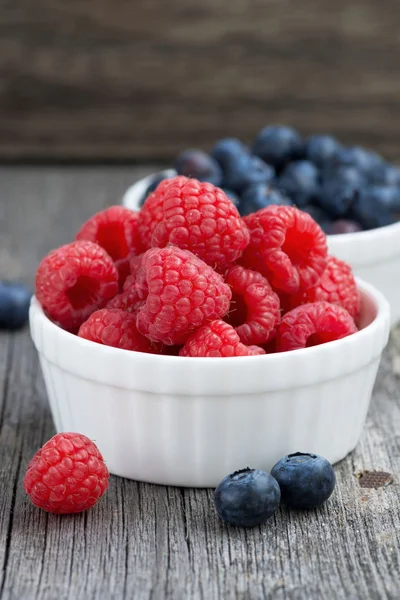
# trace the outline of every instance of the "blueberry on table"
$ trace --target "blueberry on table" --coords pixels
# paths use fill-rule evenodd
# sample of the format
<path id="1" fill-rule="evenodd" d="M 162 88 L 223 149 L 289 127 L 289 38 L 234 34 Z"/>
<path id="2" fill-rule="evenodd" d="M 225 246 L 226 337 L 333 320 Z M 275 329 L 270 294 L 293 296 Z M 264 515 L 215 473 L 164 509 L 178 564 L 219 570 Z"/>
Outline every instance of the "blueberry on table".
<path id="1" fill-rule="evenodd" d="M 290 508 L 299 509 L 309 509 L 314 508 L 324 503 L 331 495 L 335 487 L 336 479 L 334 471 L 330 463 L 320 455 L 297 452 L 297 453 L 287 455 L 276 464 L 271 471 L 271 475 L 277 480 L 281 491 L 281 502 Z"/>
<path id="2" fill-rule="evenodd" d="M 223 175 L 222 187 L 226 187 L 236 192 L 240 192 L 244 188 L 253 183 L 269 183 L 275 178 L 275 170 L 259 158 L 250 154 L 245 146 L 238 140 L 228 138 L 217 143 L 213 149 L 212 154 L 219 163 L 222 169 Z"/>
<path id="3" fill-rule="evenodd" d="M 202 182 L 209 182 L 216 186 L 220 186 L 222 182 L 222 172 L 220 166 L 214 158 L 201 150 L 191 149 L 185 151 L 179 155 L 175 162 L 174 166 L 178 174 L 197 179 Z"/>
<path id="4" fill-rule="evenodd" d="M 372 229 L 392 224 L 394 222 L 392 206 L 389 208 L 387 201 L 387 188 L 373 187 L 369 187 L 361 191 L 352 206 L 351 211 L 351 218 L 360 223 L 364 229 Z"/>
<path id="5" fill-rule="evenodd" d="M 277 187 L 287 196 L 291 199 L 294 204 L 299 208 L 306 205 L 318 195 L 319 187 L 319 172 L 317 168 L 312 162 L 305 160 L 300 160 L 288 164 L 284 169 L 278 181 Z"/>
<path id="6" fill-rule="evenodd" d="M 15 330 L 22 328 L 27 323 L 29 315 L 29 309 L 32 292 L 24 285 L 19 283 L 4 281 L 0 281 L 0 329 Z"/>
<path id="7" fill-rule="evenodd" d="M 293 128 L 279 125 L 264 127 L 258 134 L 253 145 L 253 153 L 261 158 L 268 163 L 279 169 L 289 162 L 303 157 L 304 151 L 304 145 L 301 136 Z"/>
<path id="8" fill-rule="evenodd" d="M 261 470 L 248 468 L 234 472 L 223 479 L 215 491 L 214 496 L 215 507 L 221 520 L 238 527 L 253 527 L 261 524 L 273 516 L 279 506 L 281 493 L 277 481 L 269 474 Z"/>
<path id="9" fill-rule="evenodd" d="M 332 221 L 330 225 L 326 230 L 326 234 L 331 235 L 344 234 L 351 233 L 355 233 L 361 231 L 363 229 L 360 223 L 349 219 L 337 219 L 339 220 Z"/>
<path id="10" fill-rule="evenodd" d="M 241 195 L 241 200 L 239 206 L 239 211 L 243 217 L 271 205 L 292 205 L 293 203 L 279 191 L 270 187 L 266 184 L 252 184 L 244 189 Z"/>
<path id="11" fill-rule="evenodd" d="M 316 165 L 321 168 L 333 158 L 336 153 L 341 149 L 341 145 L 334 137 L 327 135 L 312 135 L 306 140 L 305 149 L 306 157 Z"/>

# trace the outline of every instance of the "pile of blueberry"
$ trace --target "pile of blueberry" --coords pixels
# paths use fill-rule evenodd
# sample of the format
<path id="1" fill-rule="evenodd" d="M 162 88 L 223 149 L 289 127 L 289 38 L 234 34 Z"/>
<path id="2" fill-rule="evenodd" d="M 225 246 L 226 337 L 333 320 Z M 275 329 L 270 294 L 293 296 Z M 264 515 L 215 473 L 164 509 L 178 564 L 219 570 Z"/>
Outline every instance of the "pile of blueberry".
<path id="1" fill-rule="evenodd" d="M 335 487 L 336 481 L 335 473 L 331 465 L 326 459 L 319 455 L 298 452 L 284 457 L 273 467 L 270 474 L 258 469 L 247 468 L 233 473 L 224 478 L 215 491 L 214 496 L 215 507 L 220 518 L 229 524 L 240 527 L 253 527 L 263 523 L 274 515 L 281 503 L 292 509 L 310 509 L 318 507 L 330 497 Z"/>
<path id="2" fill-rule="evenodd" d="M 310 214 L 327 234 L 347 233 L 371 229 L 391 224 L 400 217 L 400 169 L 390 164 L 377 154 L 362 147 L 345 147 L 330 135 L 314 135 L 304 140 L 293 128 L 285 126 L 268 126 L 261 130 L 250 148 L 237 139 L 229 138 L 219 140 L 209 154 L 199 150 L 186 150 L 176 159 L 175 168 L 178 174 L 209 182 L 223 189 L 236 205 L 242 217 L 272 204 L 294 205 Z M 146 192 L 146 197 L 165 176 L 161 173 Z"/>

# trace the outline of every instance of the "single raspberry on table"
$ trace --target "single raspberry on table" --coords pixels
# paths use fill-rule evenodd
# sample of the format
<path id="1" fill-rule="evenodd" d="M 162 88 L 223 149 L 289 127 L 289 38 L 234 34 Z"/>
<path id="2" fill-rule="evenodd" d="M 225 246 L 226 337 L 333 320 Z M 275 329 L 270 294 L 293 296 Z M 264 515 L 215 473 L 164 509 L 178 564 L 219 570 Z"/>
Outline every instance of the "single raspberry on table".
<path id="1" fill-rule="evenodd" d="M 129 273 L 129 258 L 132 253 L 139 254 L 142 250 L 142 246 L 138 229 L 138 214 L 122 206 L 116 205 L 108 208 L 96 214 L 83 224 L 76 236 L 75 240 L 85 240 L 94 242 L 104 248 L 114 261 L 117 267 L 119 274 L 121 287 L 126 277 Z"/>
<path id="2" fill-rule="evenodd" d="M 108 487 L 109 473 L 102 456 L 96 445 L 83 434 L 67 432 L 57 434 L 46 443 L 33 457 L 28 466 L 24 481 L 24 488 L 34 505 L 47 511 L 59 514 L 79 513 L 94 506 L 98 500 L 104 493 Z"/>
<path id="3" fill-rule="evenodd" d="M 249 233 L 235 206 L 222 190 L 209 183 L 179 177 L 170 180 L 161 193 L 157 189 L 153 194 L 159 194 L 159 204 L 145 203 L 139 215 L 139 224 L 142 219 L 148 219 L 151 213 L 152 233 L 150 243 L 152 247 L 162 248 L 170 244 L 190 251 L 221 273 L 241 255 L 249 240 Z"/>
<path id="4" fill-rule="evenodd" d="M 140 300 L 145 300 L 137 315 L 137 327 L 140 332 L 154 342 L 162 342 L 167 345 L 182 345 L 191 333 L 206 322 L 218 318 L 224 317 L 228 310 L 231 297 L 231 290 L 220 275 L 209 266 L 190 252 L 173 246 L 162 249 L 154 248 L 144 254 L 141 267 L 136 278 L 136 286 Z"/>
<path id="5" fill-rule="evenodd" d="M 195 357 L 227 357 L 248 356 L 265 353 L 262 349 L 255 346 L 248 347 L 241 342 L 238 334 L 233 327 L 224 321 L 220 320 L 214 320 L 202 326 L 190 336 L 183 347 L 180 351 L 180 356 Z"/>
<path id="6" fill-rule="evenodd" d="M 326 237 L 319 225 L 308 214 L 290 206 L 271 205 L 245 217 L 244 220 L 250 232 L 250 242 L 239 261 L 242 265 L 259 272 L 266 277 L 273 288 L 289 294 L 293 294 L 306 289 L 316 284 L 324 271 L 327 261 L 327 252 Z"/>
<path id="7" fill-rule="evenodd" d="M 353 319 L 345 309 L 337 305 L 331 304 L 327 302 L 322 301 L 299 306 L 285 314 L 277 332 L 276 347 L 278 352 L 293 350 L 314 346 L 337 340 L 357 332 L 357 328 Z"/>
<path id="8" fill-rule="evenodd" d="M 44 310 L 52 320 L 68 331 L 76 332 L 84 321 L 96 310 L 103 307 L 118 291 L 118 272 L 112 260 L 105 250 L 98 245 L 89 241 L 76 241 L 52 251 L 41 262 L 36 274 L 36 295 Z"/>
<path id="9" fill-rule="evenodd" d="M 277 327 L 280 321 L 280 304 L 278 295 L 274 292 L 266 279 L 260 273 L 235 264 L 227 273 L 225 280 L 232 289 L 231 309 L 225 320 L 234 327 L 243 343 L 249 345 L 265 344 L 275 337 Z"/>
<path id="10" fill-rule="evenodd" d="M 153 352 L 153 344 L 145 337 L 138 332 L 136 325 L 136 315 L 131 314 L 123 310 L 105 308 L 94 312 L 81 326 L 78 333 L 79 337 L 101 344 L 127 350 L 149 353 Z"/>
<path id="11" fill-rule="evenodd" d="M 316 285 L 298 294 L 288 296 L 283 299 L 283 305 L 286 311 L 290 310 L 300 305 L 312 302 L 325 301 L 342 306 L 354 319 L 358 316 L 360 309 L 360 294 L 351 267 L 345 262 L 329 255 L 326 269 Z"/>

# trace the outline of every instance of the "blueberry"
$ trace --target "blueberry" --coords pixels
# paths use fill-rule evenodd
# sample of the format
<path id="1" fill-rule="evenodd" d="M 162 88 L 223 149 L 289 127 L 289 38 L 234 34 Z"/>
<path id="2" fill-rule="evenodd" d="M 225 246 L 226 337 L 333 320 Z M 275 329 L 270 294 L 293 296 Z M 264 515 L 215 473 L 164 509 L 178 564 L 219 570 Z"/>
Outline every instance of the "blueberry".
<path id="1" fill-rule="evenodd" d="M 308 203 L 318 195 L 319 185 L 318 179 L 319 175 L 318 169 L 311 161 L 301 160 L 288 164 L 284 169 L 278 181 L 277 187 L 287 196 L 292 200 L 292 202 L 300 208 Z"/>
<path id="2" fill-rule="evenodd" d="M 239 211 L 243 217 L 244 216 L 256 212 L 261 209 L 273 204 L 284 205 L 290 205 L 294 204 L 279 191 L 271 188 L 266 184 L 252 184 L 244 189 L 241 195 L 241 200 L 239 206 Z"/>
<path id="3" fill-rule="evenodd" d="M 352 166 L 357 168 L 361 171 L 366 173 L 378 167 L 383 161 L 382 157 L 375 153 L 359 146 L 353 147 L 345 147 L 337 151 L 333 158 L 333 162 L 338 165 L 345 166 Z"/>
<path id="4" fill-rule="evenodd" d="M 341 217 L 347 215 L 359 193 L 358 187 L 344 183 L 339 180 L 332 179 L 325 182 L 321 188 L 319 198 L 319 205 L 334 217 Z"/>
<path id="5" fill-rule="evenodd" d="M 149 195 L 156 189 L 160 182 L 171 177 L 171 175 L 166 176 L 165 171 L 161 171 L 161 172 L 155 174 L 153 177 L 151 182 L 144 193 L 141 199 L 140 198 L 139 206 L 142 206 Z"/>
<path id="6" fill-rule="evenodd" d="M 302 139 L 298 133 L 293 128 L 279 125 L 264 127 L 258 134 L 253 145 L 253 153 L 272 165 L 278 169 L 280 169 L 289 162 L 303 157 L 304 151 L 304 147 Z"/>
<path id="7" fill-rule="evenodd" d="M 220 166 L 214 158 L 208 154 L 200 150 L 193 149 L 191 150 L 187 150 L 178 156 L 175 162 L 175 168 L 178 174 L 193 178 L 203 182 L 209 182 L 216 186 L 220 186 L 222 182 L 222 172 Z"/>
<path id="8" fill-rule="evenodd" d="M 234 191 L 227 188 L 221 188 L 229 199 L 233 202 L 234 205 L 238 207 L 240 202 L 240 197 Z"/>
<path id="9" fill-rule="evenodd" d="M 361 224 L 355 221 L 347 219 L 340 219 L 332 222 L 326 231 L 327 234 L 332 235 L 340 234 L 355 233 L 363 230 Z"/>
<path id="10" fill-rule="evenodd" d="M 291 508 L 300 509 L 309 509 L 314 508 L 324 503 L 331 495 L 335 487 L 336 479 L 334 471 L 331 465 L 326 459 L 318 455 L 298 452 L 284 457 L 272 469 L 271 474 L 278 482 L 281 492 L 281 499 L 282 503 Z"/>
<path id="11" fill-rule="evenodd" d="M 22 328 L 28 322 L 30 300 L 32 295 L 30 290 L 23 284 L 4 281 L 0 281 L 0 329 L 14 330 Z"/>
<path id="12" fill-rule="evenodd" d="M 360 223 L 364 229 L 372 229 L 388 225 L 393 223 L 392 209 L 387 205 L 387 188 L 369 187 L 361 191 L 351 208 L 351 218 Z"/>
<path id="13" fill-rule="evenodd" d="M 384 186 L 400 186 L 400 169 L 392 165 L 385 163 L 381 163 L 375 168 L 371 170 L 368 174 L 368 178 L 371 184 L 375 185 Z"/>
<path id="14" fill-rule="evenodd" d="M 320 226 L 322 230 L 327 234 L 332 225 L 332 220 L 328 212 L 324 210 L 324 209 L 320 207 L 315 205 L 310 204 L 305 206 L 300 209 L 309 214 Z"/>
<path id="15" fill-rule="evenodd" d="M 341 145 L 339 143 L 334 137 L 327 135 L 311 135 L 306 141 L 306 154 L 307 158 L 319 167 L 322 167 L 332 159 L 337 152 L 341 149 Z"/>
<path id="16" fill-rule="evenodd" d="M 214 497 L 215 507 L 220 518 L 227 523 L 240 527 L 254 527 L 271 518 L 278 508 L 280 501 L 280 490 L 277 481 L 269 474 L 261 470 L 246 468 L 229 475 L 223 479 L 215 491 Z"/>
<path id="17" fill-rule="evenodd" d="M 357 168 L 353 166 L 341 166 L 327 165 L 325 169 L 322 172 L 322 177 L 323 183 L 334 181 L 351 186 L 359 190 L 367 185 L 367 181 L 365 175 Z"/>
<path id="18" fill-rule="evenodd" d="M 246 147 L 238 140 L 228 138 L 217 143 L 212 152 L 212 154 L 222 167 L 223 175 L 223 186 L 238 192 L 253 183 L 267 183 L 272 181 L 275 175 L 274 169 L 256 156 L 250 155 Z"/>

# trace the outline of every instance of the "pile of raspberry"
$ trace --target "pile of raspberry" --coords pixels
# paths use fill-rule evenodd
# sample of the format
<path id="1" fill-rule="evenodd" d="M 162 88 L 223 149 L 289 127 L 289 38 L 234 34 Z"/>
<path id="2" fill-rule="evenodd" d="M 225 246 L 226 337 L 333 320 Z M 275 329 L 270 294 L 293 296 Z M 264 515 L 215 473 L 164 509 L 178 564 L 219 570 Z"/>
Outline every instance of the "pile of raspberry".
<path id="1" fill-rule="evenodd" d="M 113 206 L 93 216 L 79 230 L 74 241 L 51 252 L 42 261 L 36 274 L 36 294 L 45 312 L 54 323 L 86 340 L 130 351 L 190 357 L 216 357 L 249 356 L 300 349 L 340 339 L 357 331 L 356 323 L 360 307 L 360 297 L 350 265 L 328 255 L 325 233 L 309 214 L 292 206 L 271 205 L 242 218 L 235 206 L 222 190 L 209 183 L 179 176 L 172 179 L 163 180 L 147 199 L 140 211 L 135 213 L 121 206 Z"/>

